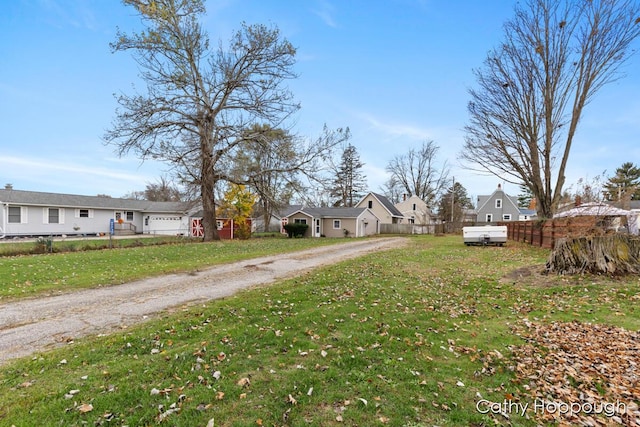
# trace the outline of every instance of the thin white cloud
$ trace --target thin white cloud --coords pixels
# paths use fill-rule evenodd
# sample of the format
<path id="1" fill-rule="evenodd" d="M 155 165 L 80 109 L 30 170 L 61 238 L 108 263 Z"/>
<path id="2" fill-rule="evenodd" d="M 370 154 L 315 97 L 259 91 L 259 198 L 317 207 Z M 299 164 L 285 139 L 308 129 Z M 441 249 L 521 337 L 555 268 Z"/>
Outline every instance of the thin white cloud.
<path id="1" fill-rule="evenodd" d="M 26 157 L 11 155 L 0 155 L 0 185 L 11 183 L 16 189 L 26 190 L 60 192 L 78 194 L 108 194 L 119 197 L 132 191 L 143 189 L 146 184 L 162 174 L 160 168 L 153 170 L 155 165 L 131 166 L 126 170 L 123 165 L 117 168 L 113 167 L 99 159 L 92 160 L 80 159 L 67 160 Z"/>
<path id="2" fill-rule="evenodd" d="M 81 166 L 43 159 L 23 158 L 12 156 L 0 156 L 0 169 L 13 171 L 31 175 L 35 173 L 39 175 L 56 172 L 61 172 L 86 176 L 91 176 L 109 178 L 123 181 L 140 182 L 141 175 L 127 172 L 110 170 L 105 168 L 89 166 Z"/>
<path id="3" fill-rule="evenodd" d="M 91 30 L 95 30 L 97 26 L 97 21 L 93 12 L 87 5 L 87 3 L 82 1 L 75 1 L 70 4 L 61 5 L 57 0 L 40 0 L 39 2 L 42 9 L 49 13 L 49 22 L 53 25 L 59 28 L 70 26 L 77 28 L 85 28 Z"/>
<path id="4" fill-rule="evenodd" d="M 328 26 L 333 28 L 337 28 L 338 26 L 333 16 L 335 13 L 335 7 L 330 3 L 326 1 L 320 1 L 319 4 L 319 8 L 311 10 L 316 15 Z"/>
<path id="5" fill-rule="evenodd" d="M 418 140 L 433 139 L 433 133 L 431 130 L 403 123 L 384 122 L 368 114 L 357 114 L 357 116 L 368 124 L 377 131 L 394 138 L 403 137 L 414 140 Z"/>

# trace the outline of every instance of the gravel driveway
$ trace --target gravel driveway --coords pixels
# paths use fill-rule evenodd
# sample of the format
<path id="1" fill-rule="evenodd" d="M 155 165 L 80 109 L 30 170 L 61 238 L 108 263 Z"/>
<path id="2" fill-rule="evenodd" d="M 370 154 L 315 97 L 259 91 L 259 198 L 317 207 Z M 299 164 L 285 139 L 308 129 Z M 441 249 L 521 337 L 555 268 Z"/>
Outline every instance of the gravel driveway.
<path id="1" fill-rule="evenodd" d="M 77 338 L 91 334 L 112 332 L 134 324 L 140 323 L 169 308 L 229 296 L 240 290 L 303 274 L 315 268 L 377 251 L 400 247 L 406 244 L 406 238 L 395 237 L 358 240 L 352 242 L 311 249 L 293 253 L 258 258 L 217 266 L 194 274 L 174 274 L 151 278 L 114 286 L 85 290 L 53 296 L 15 301 L 0 305 L 0 365 L 15 358 L 25 356 L 67 343 Z"/>

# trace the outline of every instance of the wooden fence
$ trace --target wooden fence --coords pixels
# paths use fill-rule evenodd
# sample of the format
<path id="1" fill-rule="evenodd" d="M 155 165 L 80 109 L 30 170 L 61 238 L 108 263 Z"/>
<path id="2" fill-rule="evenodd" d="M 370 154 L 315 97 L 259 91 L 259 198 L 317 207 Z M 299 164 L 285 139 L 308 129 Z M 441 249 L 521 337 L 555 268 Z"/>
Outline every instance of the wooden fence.
<path id="1" fill-rule="evenodd" d="M 543 221 L 522 221 L 502 222 L 498 224 L 507 226 L 508 239 L 527 243 L 540 247 L 552 249 L 555 245 L 556 241 L 561 238 L 588 234 L 599 228 L 602 225 L 598 223 L 602 218 L 594 216 L 578 216 L 574 217 L 566 217 Z"/>
<path id="2" fill-rule="evenodd" d="M 414 224 L 380 224 L 380 234 L 461 234 L 462 228 L 466 226 L 483 225 L 487 223 L 465 222 L 447 222 L 443 223 L 435 223 L 422 225 Z"/>
<path id="3" fill-rule="evenodd" d="M 435 234 L 442 233 L 442 225 L 440 224 L 417 225 L 411 224 L 380 224 L 380 234 Z"/>

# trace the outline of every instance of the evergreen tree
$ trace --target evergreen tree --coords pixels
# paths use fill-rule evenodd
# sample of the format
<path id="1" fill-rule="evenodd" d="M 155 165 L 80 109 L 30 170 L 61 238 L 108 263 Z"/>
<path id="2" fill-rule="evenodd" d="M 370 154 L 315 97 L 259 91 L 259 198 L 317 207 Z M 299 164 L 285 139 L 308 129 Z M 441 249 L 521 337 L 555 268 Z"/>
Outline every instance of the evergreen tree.
<path id="1" fill-rule="evenodd" d="M 518 207 L 528 209 L 533 199 L 534 198 L 533 193 L 526 185 L 520 185 L 520 189 L 521 193 L 517 195 L 518 199 Z"/>
<path id="2" fill-rule="evenodd" d="M 608 178 L 608 180 L 604 185 L 604 192 L 607 200 L 623 203 L 630 200 L 640 200 L 640 168 L 630 162 L 626 162 L 617 168 L 614 176 Z"/>
<path id="3" fill-rule="evenodd" d="M 363 197 L 367 187 L 366 177 L 362 171 L 364 164 L 360 160 L 357 150 L 353 145 L 349 144 L 344 148 L 340 163 L 335 169 L 335 178 L 330 192 L 330 196 L 335 199 L 334 206 L 353 207 L 359 198 Z"/>
<path id="4" fill-rule="evenodd" d="M 473 208 L 473 204 L 468 195 L 466 188 L 460 182 L 456 182 L 451 186 L 449 187 L 440 199 L 438 206 L 438 212 L 441 219 L 448 222 L 460 222 L 463 218 L 464 210 Z"/>

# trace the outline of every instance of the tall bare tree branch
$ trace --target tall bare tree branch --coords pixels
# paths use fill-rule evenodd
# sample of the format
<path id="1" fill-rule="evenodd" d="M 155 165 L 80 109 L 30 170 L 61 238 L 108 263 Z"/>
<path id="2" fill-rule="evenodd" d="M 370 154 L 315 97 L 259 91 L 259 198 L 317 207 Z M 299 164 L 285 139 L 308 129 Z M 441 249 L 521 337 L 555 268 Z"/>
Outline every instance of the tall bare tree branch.
<path id="1" fill-rule="evenodd" d="M 120 106 L 112 127 L 105 135 L 105 141 L 116 146 L 120 155 L 132 152 L 144 159 L 159 159 L 169 162 L 178 169 L 183 177 L 191 177 L 193 185 L 199 185 L 204 214 L 205 240 L 217 239 L 215 204 L 215 187 L 220 180 L 225 178 L 230 153 L 245 142 L 243 131 L 255 123 L 262 122 L 276 127 L 300 107 L 284 84 L 286 80 L 294 78 L 295 48 L 280 36 L 278 29 L 259 25 L 244 25 L 233 36 L 228 46 L 219 45 L 217 49 L 210 49 L 208 37 L 198 20 L 205 11 L 203 0 L 124 0 L 125 4 L 131 6 L 137 11 L 146 27 L 138 34 L 118 33 L 117 40 L 111 45 L 114 52 L 131 50 L 141 69 L 141 78 L 146 84 L 146 94 L 121 94 L 116 97 Z"/>
<path id="2" fill-rule="evenodd" d="M 499 48 L 489 53 L 482 69 L 476 70 L 478 88 L 470 90 L 471 100 L 468 107 L 470 120 L 466 127 L 465 146 L 459 157 L 472 169 L 487 171 L 513 183 L 524 183 L 536 197 L 540 217 L 551 217 L 557 208 L 565 181 L 565 172 L 573 142 L 583 109 L 603 86 L 621 77 L 620 66 L 630 57 L 632 44 L 640 34 L 640 5 L 634 0 L 528 0 L 525 4 L 516 6 L 514 18 L 505 25 L 505 41 Z"/>

